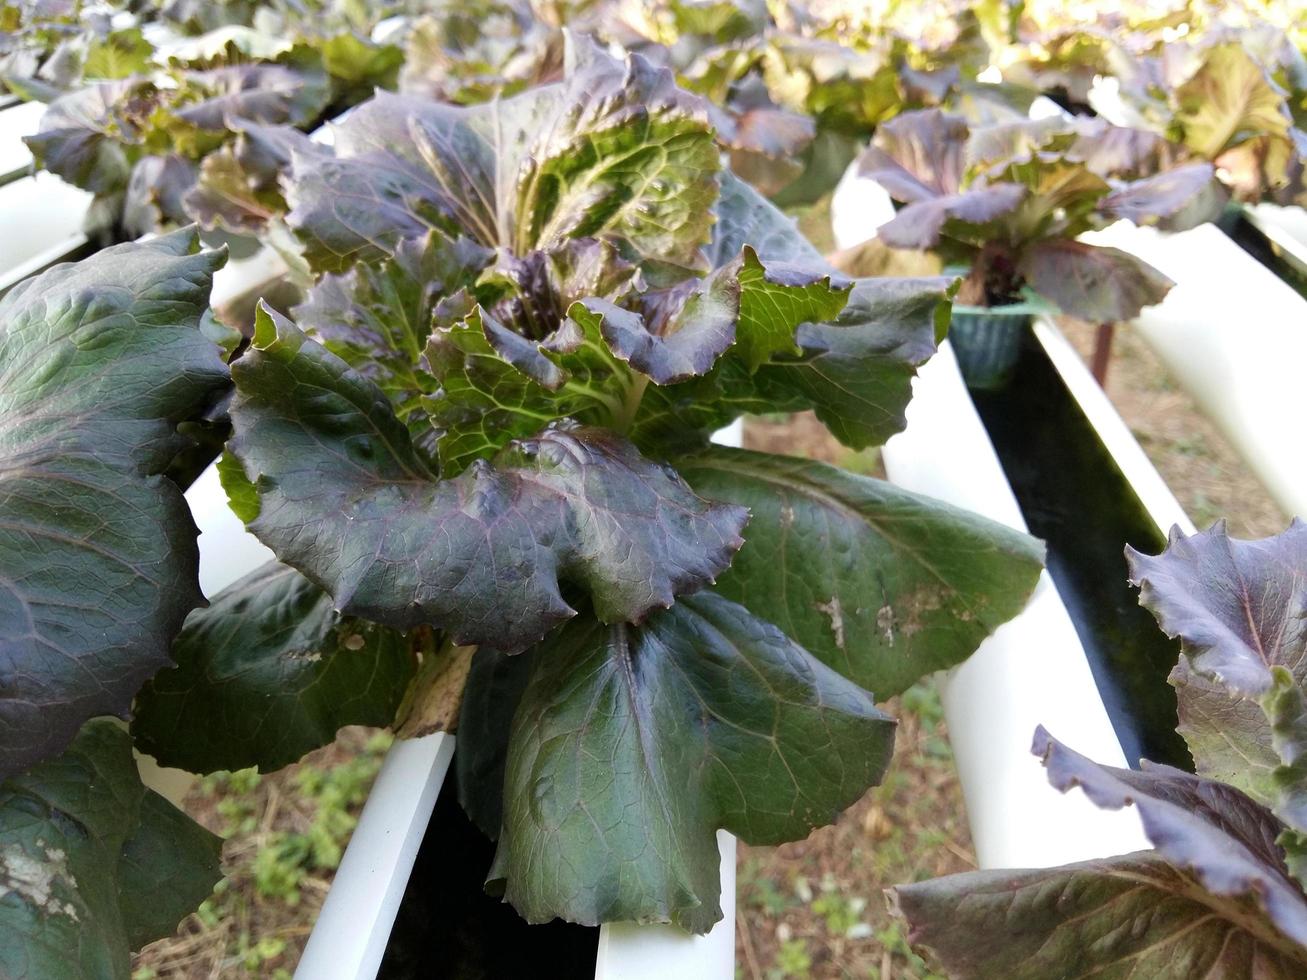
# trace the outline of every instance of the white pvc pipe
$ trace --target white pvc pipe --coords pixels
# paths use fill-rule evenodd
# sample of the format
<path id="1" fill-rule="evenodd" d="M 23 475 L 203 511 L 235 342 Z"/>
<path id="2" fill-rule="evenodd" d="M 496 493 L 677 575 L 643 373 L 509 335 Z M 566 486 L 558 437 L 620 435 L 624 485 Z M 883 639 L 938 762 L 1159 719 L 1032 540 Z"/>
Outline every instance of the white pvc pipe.
<path id="1" fill-rule="evenodd" d="M 968 661 L 942 677 L 941 694 L 977 857 L 980 867 L 1042 867 L 1149 848 L 1133 808 L 1113 812 L 1099 810 L 1080 794 L 1063 795 L 1051 787 L 1029 748 L 1036 725 L 1044 724 L 1054 736 L 1096 761 L 1122 767 L 1126 762 L 1073 624 L 1050 576 L 1045 572 L 1025 610 L 984 642 Z M 908 409 L 906 430 L 888 441 L 881 454 L 892 482 L 971 510 L 1024 531 L 1027 527 L 947 344 L 920 370 Z M 874 235 L 877 211 L 866 204 L 884 191 L 869 180 L 846 175 L 832 201 L 832 221 L 838 247 L 850 247 Z"/>
<path id="2" fill-rule="evenodd" d="M 1245 208 L 1244 212 L 1249 221 L 1283 252 L 1285 259 L 1307 276 L 1307 210 L 1297 206 L 1281 206 L 1269 203 L 1260 203 Z"/>
<path id="3" fill-rule="evenodd" d="M 362 980 L 375 977 L 382 961 L 393 924 L 454 751 L 454 736 L 439 733 L 416 739 L 396 741 L 387 754 L 294 975 L 301 980 Z"/>
<path id="4" fill-rule="evenodd" d="M 1084 236 L 1086 240 L 1123 249 L 1152 264 L 1177 283 L 1161 304 L 1144 309 L 1132 325 L 1178 382 L 1233 445 L 1282 509 L 1290 514 L 1307 515 L 1307 454 L 1293 450 L 1301 441 L 1302 420 L 1307 417 L 1307 388 L 1301 375 L 1307 362 L 1307 301 L 1213 225 L 1203 225 L 1185 232 L 1169 234 L 1120 222 L 1103 231 Z"/>
<path id="5" fill-rule="evenodd" d="M 0 186 L 0 213 L 3 217 L 3 232 L 0 236 L 0 281 L 7 283 L 21 277 L 16 270 L 36 271 L 52 258 L 56 259 L 86 241 L 82 231 L 85 217 L 92 195 L 67 183 L 50 173 L 44 172 Z"/>
<path id="6" fill-rule="evenodd" d="M 1025 610 L 986 640 L 969 660 L 943 677 L 942 701 L 980 867 L 1044 867 L 1149 848 L 1133 807 L 1114 812 L 1099 810 L 1080 794 L 1063 795 L 1049 785 L 1043 769 L 1029 751 L 1034 730 L 1041 723 L 1058 739 L 1098 762 L 1122 767 L 1126 762 L 1069 615 L 1046 571 Z M 907 412 L 908 428 L 888 442 L 881 453 L 892 482 L 971 510 L 1023 531 L 1027 528 L 946 342 L 919 374 Z"/>
<path id="7" fill-rule="evenodd" d="M 717 832 L 722 882 L 721 903 L 723 918 L 706 936 L 693 936 L 671 925 L 640 926 L 630 923 L 607 924 L 601 928 L 595 975 L 596 980 L 729 980 L 734 976 L 736 898 L 735 893 L 736 839 L 724 831 Z"/>

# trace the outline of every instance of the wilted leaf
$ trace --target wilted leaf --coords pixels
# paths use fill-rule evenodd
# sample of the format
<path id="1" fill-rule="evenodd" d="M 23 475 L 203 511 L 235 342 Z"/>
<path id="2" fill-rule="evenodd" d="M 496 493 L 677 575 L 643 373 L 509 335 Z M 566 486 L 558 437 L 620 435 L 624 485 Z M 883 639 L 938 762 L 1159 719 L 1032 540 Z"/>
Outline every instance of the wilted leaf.
<path id="1" fill-rule="evenodd" d="M 188 441 L 176 432 L 177 423 L 199 417 L 228 381 L 219 349 L 200 332 L 213 273 L 224 262 L 222 253 L 193 254 L 195 234 L 185 230 L 144 243 L 116 246 L 73 265 L 62 265 L 14 287 L 0 303 L 0 598 L 0 774 L 19 770 L 61 750 L 86 719 L 99 714 L 124 714 L 141 683 L 168 663 L 168 648 L 188 612 L 202 600 L 197 581 L 196 531 L 178 487 L 159 475 Z"/>

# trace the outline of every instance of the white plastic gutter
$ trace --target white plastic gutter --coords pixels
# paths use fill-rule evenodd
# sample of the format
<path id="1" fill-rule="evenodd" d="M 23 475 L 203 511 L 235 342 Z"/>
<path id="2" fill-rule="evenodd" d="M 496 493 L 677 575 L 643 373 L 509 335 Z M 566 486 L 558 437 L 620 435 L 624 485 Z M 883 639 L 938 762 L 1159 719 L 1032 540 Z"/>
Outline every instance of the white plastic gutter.
<path id="1" fill-rule="evenodd" d="M 84 220 L 92 195 L 64 182 L 50 173 L 28 174 L 33 157 L 21 138 L 36 132 L 45 106 L 39 103 L 21 103 L 0 111 L 0 205 L 4 234 L 0 236 L 0 292 L 86 244 L 86 236 L 82 233 Z"/>
<path id="2" fill-rule="evenodd" d="M 1245 207 L 1244 213 L 1248 220 L 1272 242 L 1286 260 L 1307 277 L 1307 210 L 1297 206 L 1279 206 L 1268 202 Z"/>
<path id="3" fill-rule="evenodd" d="M 0 111 L 0 186 L 26 173 L 32 164 L 32 155 L 21 137 L 35 133 L 45 106 L 39 103 L 20 103 Z"/>
<path id="4" fill-rule="evenodd" d="M 1131 325 L 1159 357 L 1165 367 L 1232 444 L 1282 509 L 1292 515 L 1307 515 L 1307 454 L 1285 450 L 1301 442 L 1302 419 L 1307 418 L 1307 389 L 1302 376 L 1307 360 L 1307 301 L 1212 224 L 1179 233 L 1165 233 L 1122 223 L 1084 237 L 1085 241 L 1114 246 L 1144 259 L 1177 283 L 1161 304 L 1145 309 Z"/>
<path id="5" fill-rule="evenodd" d="M 1114 812 L 1097 809 L 1080 793 L 1063 795 L 1051 787 L 1030 746 L 1035 728 L 1042 723 L 1054 736 L 1098 762 L 1122 767 L 1126 762 L 1075 628 L 1050 576 L 1045 572 L 1025 610 L 986 640 L 969 660 L 941 677 L 942 699 L 979 866 L 985 868 L 1050 866 L 1149 848 L 1133 807 Z M 1025 522 L 946 341 L 937 355 L 920 370 L 907 411 L 908 427 L 881 450 L 889 478 L 900 486 L 966 508 L 1023 531 Z M 878 208 L 867 203 L 885 192 L 865 178 L 847 178 L 831 204 L 837 248 L 849 248 L 874 235 Z M 1163 502 L 1157 498 L 1158 517 L 1165 519 Z M 850 184 L 857 188 L 857 196 L 847 195 Z"/>

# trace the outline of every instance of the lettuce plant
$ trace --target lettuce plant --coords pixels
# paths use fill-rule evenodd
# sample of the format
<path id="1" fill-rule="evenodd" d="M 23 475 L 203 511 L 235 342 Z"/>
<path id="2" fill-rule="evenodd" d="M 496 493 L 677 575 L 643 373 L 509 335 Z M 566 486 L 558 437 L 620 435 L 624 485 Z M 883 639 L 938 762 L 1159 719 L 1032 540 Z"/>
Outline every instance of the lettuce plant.
<path id="1" fill-rule="evenodd" d="M 1295 978 L 1307 971 L 1307 895 L 1304 888 L 1307 705 L 1301 580 L 1307 568 L 1307 528 L 1296 520 L 1286 533 L 1263 541 L 1231 540 L 1221 525 L 1186 539 L 1174 533 L 1168 551 L 1153 558 L 1130 552 L 1131 575 L 1165 632 L 1181 637 L 1181 657 L 1170 679 L 1178 694 L 1181 731 L 1193 756 L 1198 775 L 1144 762 L 1141 772 L 1098 765 L 1053 740 L 1042 728 L 1035 737 L 1035 752 L 1043 758 L 1053 785 L 1064 791 L 1078 785 L 1100 808 L 1136 807 L 1154 849 L 1052 869 L 982 871 L 896 888 L 893 900 L 911 925 L 911 941 L 934 951 L 952 977 L 1138 975 L 1177 980 L 1194 976 Z"/>
<path id="2" fill-rule="evenodd" d="M 228 386 L 228 371 L 208 331 L 207 304 L 212 274 L 223 258 L 218 253 L 194 254 L 194 233 L 182 232 L 143 244 L 115 247 L 77 264 L 60 266 L 14 287 L 0 302 L 0 781 L 0 975 L 46 978 L 89 976 L 126 979 L 130 973 L 129 950 L 166 935 L 210 892 L 218 877 L 218 840 L 139 782 L 127 731 L 106 715 L 125 716 L 141 683 L 169 663 L 171 642 L 190 611 L 203 601 L 198 585 L 195 529 L 178 487 L 161 474 L 189 441 L 179 430 L 203 417 Z"/>
<path id="3" fill-rule="evenodd" d="M 1255 52 L 1246 32 L 1210 34 L 1197 44 L 1169 48 L 1120 87 L 1125 101 L 1142 120 L 1185 147 L 1197 158 L 1212 161 L 1239 200 L 1256 201 L 1287 185 L 1307 152 L 1307 139 L 1292 112 L 1300 104 L 1304 86 L 1302 55 L 1290 46 L 1294 58 L 1288 63 L 1279 62 L 1277 49 Z"/>
<path id="4" fill-rule="evenodd" d="M 710 445 L 709 434 L 746 411 L 814 411 L 847 446 L 873 446 L 901 428 L 913 370 L 933 352 L 949 308 L 943 280 L 842 280 L 774 207 L 723 168 L 704 104 L 638 55 L 621 62 L 586 42 L 571 42 L 564 79 L 495 102 L 465 107 L 380 92 L 337 125 L 331 151 L 291 154 L 286 220 L 319 278 L 289 317 L 263 306 L 248 350 L 232 364 L 231 437 L 221 469 L 235 510 L 284 564 L 260 570 L 190 617 L 173 650 L 177 665 L 156 675 L 138 696 L 132 730 L 138 745 L 165 762 L 197 770 L 284 765 L 349 722 L 395 720 L 408 734 L 457 726 L 465 808 L 499 844 L 490 882 L 529 919 L 670 921 L 702 933 L 720 917 L 715 831 L 723 827 L 754 843 L 791 840 L 828 821 L 878 780 L 889 758 L 894 724 L 873 702 L 962 659 L 1023 603 L 1038 575 L 1040 547 L 1028 538 L 942 504 L 823 464 Z"/>
<path id="5" fill-rule="evenodd" d="M 1141 224 L 1169 219 L 1191 222 L 1207 216 L 1203 208 L 1212 201 L 1212 166 L 1202 163 L 1184 165 L 1136 180 L 1121 181 L 1099 171 L 1113 146 L 1120 148 L 1122 132 L 1095 128 L 1087 133 L 1060 121 L 1003 123 L 973 128 L 963 119 L 935 109 L 907 113 L 881 126 L 859 162 L 859 173 L 877 181 L 903 208 L 877 231 L 877 238 L 892 248 L 938 250 L 945 261 L 970 266 L 959 298 L 977 306 L 995 306 L 1019 301 L 1027 289 L 1080 319 L 1101 323 L 1130 319 L 1165 296 L 1172 283 L 1151 266 L 1122 251 L 1077 241 L 1081 233 L 1122 218 Z"/>
<path id="6" fill-rule="evenodd" d="M 194 215 L 207 226 L 237 231 L 261 230 L 269 215 L 283 208 L 275 179 L 290 150 L 325 114 L 338 111 L 369 95 L 376 84 L 393 84 L 401 56 L 398 47 L 374 45 L 347 31 L 283 40 L 253 33 L 228 37 L 217 46 L 198 40 L 196 51 L 157 64 L 153 54 L 126 76 L 87 84 L 54 98 L 41 120 L 39 131 L 26 139 L 37 165 L 96 195 L 90 221 L 97 226 L 109 226 L 129 237 L 188 222 Z"/>

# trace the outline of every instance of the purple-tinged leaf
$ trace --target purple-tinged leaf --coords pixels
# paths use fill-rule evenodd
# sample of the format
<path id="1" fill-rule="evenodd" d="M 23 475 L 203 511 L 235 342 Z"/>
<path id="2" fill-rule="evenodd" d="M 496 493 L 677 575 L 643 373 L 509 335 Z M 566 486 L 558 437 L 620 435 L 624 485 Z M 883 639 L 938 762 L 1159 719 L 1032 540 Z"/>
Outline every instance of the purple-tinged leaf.
<path id="1" fill-rule="evenodd" d="M 122 145 L 139 143 L 143 137 L 142 131 L 158 97 L 158 89 L 146 79 L 129 78 L 88 87 L 58 98 L 43 114 L 37 134 L 24 138 L 39 167 L 54 173 L 70 183 L 96 194 L 108 194 L 125 189 L 132 165 Z"/>
<path id="2" fill-rule="evenodd" d="M 222 253 L 194 254 L 195 234 L 184 230 L 143 243 L 117 246 L 75 264 L 60 265 L 18 285 L 0 300 L 0 630 L 0 774 L 21 770 L 60 751 L 90 716 L 125 715 L 140 684 L 169 662 L 168 649 L 188 612 L 202 601 L 197 581 L 196 531 L 178 487 L 160 475 L 188 441 L 177 433 L 177 424 L 199 418 L 228 383 L 227 370 L 218 349 L 201 331 L 213 274 L 225 259 Z"/>
<path id="3" fill-rule="evenodd" d="M 235 434 L 228 446 L 259 496 L 259 513 L 248 526 L 285 562 L 328 590 L 342 611 L 405 629 L 426 623 L 447 631 L 458 644 L 479 644 L 511 651 L 527 646 L 576 613 L 560 592 L 563 580 L 586 591 L 603 622 L 637 622 L 654 609 L 708 583 L 729 566 L 747 516 L 741 508 L 710 504 L 695 496 L 673 471 L 643 458 L 632 446 L 610 432 L 561 426 L 509 445 L 491 465 L 481 460 L 456 478 L 440 480 L 414 450 L 407 432 L 381 390 L 266 307 L 259 311 L 254 344 L 232 371 L 238 388 L 230 410 Z"/>
<path id="4" fill-rule="evenodd" d="M 1258 698 L 1271 690 L 1273 666 L 1287 667 L 1300 682 L 1307 673 L 1307 525 L 1296 519 L 1284 534 L 1254 542 L 1229 538 L 1224 523 L 1187 537 L 1173 530 L 1167 550 L 1158 556 L 1146 556 L 1132 549 L 1127 550 L 1131 581 L 1140 587 L 1140 602 L 1152 612 L 1167 635 L 1181 637 L 1182 652 L 1193 669 L 1212 678 L 1240 696 Z"/>
<path id="5" fill-rule="evenodd" d="M 876 181 L 895 199 L 907 204 L 934 200 L 959 193 L 967 165 L 966 151 L 970 130 L 964 119 L 946 114 L 935 108 L 902 114 L 878 127 L 873 141 L 858 162 L 858 174 Z"/>
<path id="6" fill-rule="evenodd" d="M 1210 163 L 1193 163 L 1131 182 L 1107 195 L 1099 203 L 1100 209 L 1109 216 L 1128 220 L 1138 225 L 1156 224 L 1159 219 L 1170 218 L 1191 207 L 1196 201 L 1204 199 L 1217 205 L 1217 211 L 1206 215 L 1192 215 L 1194 225 L 1210 219 L 1219 213 L 1220 197 L 1209 193 L 1215 182 L 1215 170 Z"/>
<path id="7" fill-rule="evenodd" d="M 1114 809 L 1134 804 L 1155 850 L 1043 870 L 995 870 L 956 875 L 893 889 L 892 900 L 910 924 L 910 941 L 932 951 L 954 980 L 1074 978 L 1144 976 L 1173 980 L 1202 976 L 1231 980 L 1287 980 L 1307 971 L 1307 897 L 1286 870 L 1278 838 L 1284 827 L 1274 815 L 1235 788 L 1161 765 L 1134 771 L 1101 766 L 1054 741 L 1042 728 L 1036 733 L 1034 752 L 1045 760 L 1051 783 L 1064 792 L 1078 785 L 1100 807 Z"/>
<path id="8" fill-rule="evenodd" d="M 622 63 L 582 39 L 569 44 L 566 80 L 485 105 L 465 108 L 382 94 L 359 108 L 337 127 L 336 156 L 322 160 L 294 160 L 288 198 L 293 208 L 287 220 L 305 242 L 310 261 L 320 268 L 338 270 L 360 255 L 384 254 L 399 240 L 433 227 L 469 235 L 488 247 L 505 246 L 519 256 L 537 249 L 552 250 L 573 238 L 610 236 L 625 241 L 639 254 L 691 267 L 710 234 L 710 214 L 720 162 L 702 102 L 676 87 L 670 72 L 634 55 Z"/>
<path id="9" fill-rule="evenodd" d="M 1170 279 L 1137 257 L 1112 247 L 1096 246 L 1068 239 L 1051 239 L 1037 242 L 1024 252 L 1017 269 L 1035 292 L 1058 305 L 1064 313 L 1094 323 L 1115 323 L 1135 318 L 1142 308 L 1161 302 L 1174 284 Z"/>
<path id="10" fill-rule="evenodd" d="M 1307 574 L 1307 526 L 1296 520 L 1284 534 L 1256 542 L 1230 539 L 1223 524 L 1186 538 L 1173 531 L 1168 549 L 1158 557 L 1127 550 L 1132 582 L 1141 587 L 1140 601 L 1156 616 L 1163 631 L 1181 639 L 1181 657 L 1169 680 L 1177 691 L 1180 728 L 1201 773 L 1237 786 L 1271 806 L 1283 792 L 1274 774 L 1282 762 L 1267 712 L 1273 704 L 1282 716 L 1292 703 L 1290 691 L 1271 699 L 1277 668 L 1286 669 L 1300 690 L 1307 681 L 1307 599 L 1303 584 Z"/>
<path id="11" fill-rule="evenodd" d="M 1027 197 L 1027 189 L 1016 184 L 1001 182 L 990 185 L 973 186 L 966 191 L 911 203 L 898 212 L 894 218 L 879 227 L 876 232 L 878 238 L 890 247 L 919 250 L 929 249 L 938 245 L 947 222 L 953 221 L 969 225 L 985 225 L 1013 212 Z"/>

